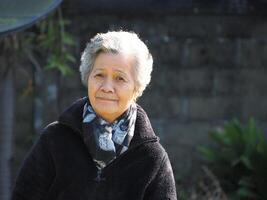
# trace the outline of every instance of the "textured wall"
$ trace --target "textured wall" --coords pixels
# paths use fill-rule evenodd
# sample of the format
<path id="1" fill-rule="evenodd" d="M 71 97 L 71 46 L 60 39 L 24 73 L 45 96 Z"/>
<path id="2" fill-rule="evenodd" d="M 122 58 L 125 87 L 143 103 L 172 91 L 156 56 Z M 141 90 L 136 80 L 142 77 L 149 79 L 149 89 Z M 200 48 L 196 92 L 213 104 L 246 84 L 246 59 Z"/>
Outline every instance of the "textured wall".
<path id="1" fill-rule="evenodd" d="M 267 38 L 266 19 L 261 16 L 242 16 L 234 15 L 230 16 L 186 14 L 158 15 L 156 13 L 148 15 L 96 14 L 88 13 L 81 16 L 77 11 L 74 15 L 70 8 L 66 7 L 65 16 L 73 20 L 69 30 L 75 35 L 77 44 L 75 53 L 78 58 L 85 45 L 86 41 L 98 32 L 122 29 L 135 31 L 146 42 L 154 57 L 154 69 L 151 83 L 138 102 L 143 106 L 148 113 L 156 131 L 170 155 L 177 176 L 186 176 L 198 167 L 198 159 L 195 149 L 196 145 L 207 143 L 207 133 L 210 128 L 222 125 L 224 121 L 236 117 L 245 121 L 251 116 L 256 118 L 263 128 L 267 128 L 263 124 L 267 119 L 267 94 L 266 90 L 267 84 L 266 58 L 267 48 Z M 61 111 L 75 99 L 86 94 L 86 90 L 80 85 L 78 70 L 79 63 L 73 66 L 77 73 L 71 78 L 54 78 L 47 74 L 44 85 L 54 84 L 54 89 L 48 86 L 43 88 L 44 98 L 43 126 L 47 123 L 56 119 L 57 113 Z M 28 133 L 33 130 L 30 122 L 32 116 L 29 112 L 32 108 L 32 98 L 28 96 L 18 96 L 17 100 L 18 110 L 17 118 L 18 124 L 16 129 L 17 143 L 26 138 Z M 17 75 L 20 79 L 17 84 L 21 95 L 28 83 L 31 72 L 30 68 L 26 70 L 18 70 Z M 56 105 L 49 103 L 49 97 L 55 95 L 52 91 L 57 91 Z M 25 145 L 21 145 L 21 152 L 25 152 Z"/>

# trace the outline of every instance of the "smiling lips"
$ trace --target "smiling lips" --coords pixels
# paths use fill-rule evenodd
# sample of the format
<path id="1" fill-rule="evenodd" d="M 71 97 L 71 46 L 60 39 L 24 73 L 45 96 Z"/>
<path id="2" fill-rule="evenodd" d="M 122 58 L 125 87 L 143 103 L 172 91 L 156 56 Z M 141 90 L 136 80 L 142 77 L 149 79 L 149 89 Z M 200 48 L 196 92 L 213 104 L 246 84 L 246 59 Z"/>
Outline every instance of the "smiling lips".
<path id="1" fill-rule="evenodd" d="M 119 100 L 105 97 L 96 97 L 97 99 L 105 101 L 114 101 L 112 102 L 117 101 Z"/>

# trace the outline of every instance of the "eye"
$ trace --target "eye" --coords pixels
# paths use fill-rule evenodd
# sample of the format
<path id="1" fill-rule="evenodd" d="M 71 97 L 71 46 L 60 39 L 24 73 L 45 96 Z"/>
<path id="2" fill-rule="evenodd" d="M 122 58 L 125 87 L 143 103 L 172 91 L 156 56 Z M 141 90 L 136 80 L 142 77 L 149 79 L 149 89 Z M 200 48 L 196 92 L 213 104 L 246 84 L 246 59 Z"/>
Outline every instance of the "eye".
<path id="1" fill-rule="evenodd" d="M 100 78 L 104 77 L 104 74 L 100 73 L 98 73 L 93 76 L 96 78 Z"/>
<path id="2" fill-rule="evenodd" d="M 116 81 L 123 82 L 127 81 L 121 76 L 117 76 L 116 79 Z"/>

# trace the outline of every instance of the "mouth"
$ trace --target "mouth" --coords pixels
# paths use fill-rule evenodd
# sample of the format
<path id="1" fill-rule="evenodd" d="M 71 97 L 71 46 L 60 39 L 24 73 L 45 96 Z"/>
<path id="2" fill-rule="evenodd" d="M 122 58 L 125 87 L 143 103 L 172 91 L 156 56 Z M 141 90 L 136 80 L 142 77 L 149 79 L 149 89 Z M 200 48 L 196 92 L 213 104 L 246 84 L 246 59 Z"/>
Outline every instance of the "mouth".
<path id="1" fill-rule="evenodd" d="M 96 97 L 96 99 L 104 101 L 109 101 L 116 102 L 119 100 L 110 98 L 100 97 Z"/>

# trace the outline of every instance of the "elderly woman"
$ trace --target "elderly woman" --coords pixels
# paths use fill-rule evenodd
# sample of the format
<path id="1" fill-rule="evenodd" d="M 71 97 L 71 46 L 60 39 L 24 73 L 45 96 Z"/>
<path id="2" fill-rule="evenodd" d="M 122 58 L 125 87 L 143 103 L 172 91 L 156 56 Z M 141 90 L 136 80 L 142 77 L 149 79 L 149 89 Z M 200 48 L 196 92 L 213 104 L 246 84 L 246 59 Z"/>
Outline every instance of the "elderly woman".
<path id="1" fill-rule="evenodd" d="M 60 115 L 57 121 L 47 126 L 25 160 L 16 181 L 12 196 L 12 200 L 120 200 L 177 200 L 173 174 L 169 159 L 166 152 L 160 144 L 152 128 L 149 120 L 145 112 L 136 102 L 137 98 L 141 96 L 144 90 L 150 81 L 153 59 L 146 46 L 135 33 L 119 31 L 97 34 L 87 45 L 82 55 L 80 69 L 82 82 L 88 89 L 88 96 L 76 101 Z"/>

